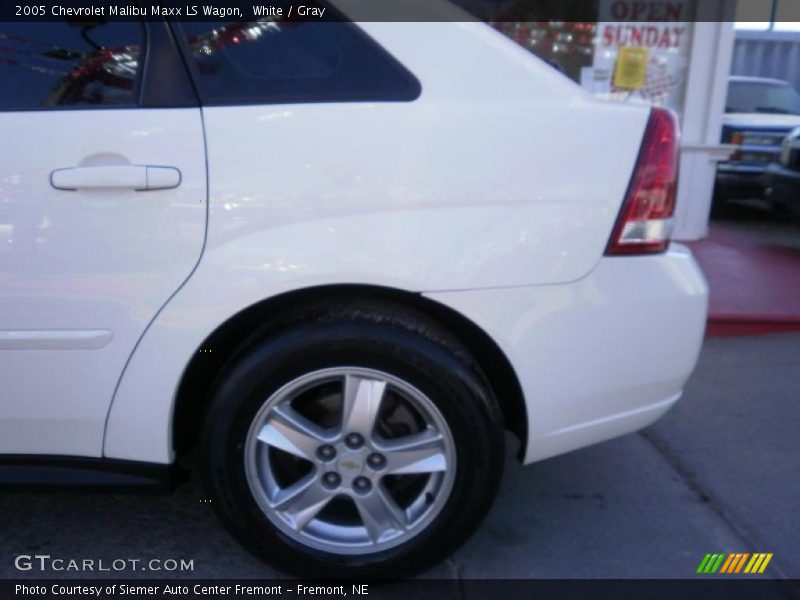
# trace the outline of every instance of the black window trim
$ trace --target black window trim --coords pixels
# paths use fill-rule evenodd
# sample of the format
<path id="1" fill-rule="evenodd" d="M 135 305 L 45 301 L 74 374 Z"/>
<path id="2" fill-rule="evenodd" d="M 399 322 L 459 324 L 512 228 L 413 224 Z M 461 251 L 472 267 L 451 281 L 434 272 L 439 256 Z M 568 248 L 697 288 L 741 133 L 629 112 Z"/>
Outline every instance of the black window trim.
<path id="1" fill-rule="evenodd" d="M 199 107 L 199 97 L 173 30 L 165 20 L 146 20 L 147 40 L 145 58 L 140 74 L 142 81 L 139 91 L 139 108 L 176 108 Z"/>

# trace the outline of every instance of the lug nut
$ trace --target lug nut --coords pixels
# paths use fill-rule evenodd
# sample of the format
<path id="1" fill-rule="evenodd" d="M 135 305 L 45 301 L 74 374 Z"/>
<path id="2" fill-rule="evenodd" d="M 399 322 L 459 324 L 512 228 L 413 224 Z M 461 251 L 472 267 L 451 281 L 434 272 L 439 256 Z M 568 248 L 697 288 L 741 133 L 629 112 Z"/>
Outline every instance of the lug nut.
<path id="1" fill-rule="evenodd" d="M 375 469 L 379 469 L 385 466 L 386 460 L 384 456 L 378 453 L 370 454 L 367 460 L 369 466 Z"/>
<path id="2" fill-rule="evenodd" d="M 318 448 L 317 452 L 317 456 L 324 461 L 328 461 L 332 459 L 336 456 L 336 450 L 330 445 L 323 445 Z"/>
<path id="3" fill-rule="evenodd" d="M 326 472 L 323 477 L 323 481 L 326 486 L 333 488 L 338 487 L 341 482 L 341 478 L 337 473 L 333 472 Z"/>
<path id="4" fill-rule="evenodd" d="M 364 441 L 363 437 L 357 433 L 351 433 L 346 436 L 345 441 L 347 446 L 353 449 L 359 448 L 363 445 Z"/>
<path id="5" fill-rule="evenodd" d="M 371 481 L 365 477 L 357 477 L 353 482 L 354 487 L 358 492 L 365 493 L 369 491 L 371 487 Z"/>

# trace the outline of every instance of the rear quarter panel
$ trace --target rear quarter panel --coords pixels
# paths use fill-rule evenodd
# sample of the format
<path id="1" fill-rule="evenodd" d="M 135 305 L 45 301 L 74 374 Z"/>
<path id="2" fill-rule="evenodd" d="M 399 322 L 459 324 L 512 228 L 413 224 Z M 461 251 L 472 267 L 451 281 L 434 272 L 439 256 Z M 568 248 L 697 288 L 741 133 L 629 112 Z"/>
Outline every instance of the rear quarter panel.
<path id="1" fill-rule="evenodd" d="M 261 300 L 287 291 L 329 284 L 369 284 L 421 292 L 567 283 L 585 277 L 599 262 L 621 205 L 650 109 L 602 103 L 507 39 L 481 23 L 368 23 L 362 27 L 420 79 L 422 95 L 412 102 L 309 104 L 204 108 L 209 168 L 209 225 L 204 255 L 192 278 L 153 322 L 124 373 L 109 416 L 104 453 L 109 457 L 164 462 L 171 460 L 170 420 L 174 396 L 183 370 L 206 336 L 232 315 Z"/>

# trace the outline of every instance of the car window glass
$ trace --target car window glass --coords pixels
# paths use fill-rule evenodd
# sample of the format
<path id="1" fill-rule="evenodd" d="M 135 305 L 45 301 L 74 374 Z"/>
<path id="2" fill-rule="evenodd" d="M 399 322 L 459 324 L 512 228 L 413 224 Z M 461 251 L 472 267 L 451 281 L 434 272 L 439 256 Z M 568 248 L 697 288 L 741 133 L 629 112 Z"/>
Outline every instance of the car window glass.
<path id="1" fill-rule="evenodd" d="M 335 21 L 317 22 L 289 22 L 262 18 L 245 22 L 214 23 L 206 22 L 186 22 L 181 25 L 196 77 L 201 98 L 204 104 L 218 104 L 368 100 L 399 100 L 415 98 L 419 94 L 418 82 L 405 68 L 352 23 Z"/>
<path id="2" fill-rule="evenodd" d="M 800 114 L 800 95 L 789 84 L 783 84 L 759 82 L 736 81 L 729 83 L 728 95 L 726 105 L 726 112 L 733 113 L 758 113 L 791 114 Z"/>
<path id="3" fill-rule="evenodd" d="M 88 105 L 132 105 L 136 104 L 138 72 L 141 63 L 142 35 L 140 24 L 127 21 L 104 22 L 96 21 L 14 22 L 0 22 L 0 109 L 5 110 L 47 108 Z"/>

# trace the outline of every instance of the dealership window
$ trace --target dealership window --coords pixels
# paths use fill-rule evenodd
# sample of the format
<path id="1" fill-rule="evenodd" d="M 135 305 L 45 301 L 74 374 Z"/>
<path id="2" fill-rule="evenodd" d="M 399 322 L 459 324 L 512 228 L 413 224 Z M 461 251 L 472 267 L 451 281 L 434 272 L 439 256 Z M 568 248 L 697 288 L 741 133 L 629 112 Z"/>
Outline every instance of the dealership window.
<path id="1" fill-rule="evenodd" d="M 525 11 L 519 9 L 524 3 L 514 1 L 503 4 L 505 8 L 478 15 L 499 30 L 599 97 L 622 102 L 635 102 L 667 107 L 681 114 L 687 80 L 696 0 L 600 0 L 595 3 L 564 4 L 558 20 L 524 20 Z"/>
<path id="2" fill-rule="evenodd" d="M 72 21 L 50 22 L 0 22 L 0 110 L 24 110 L 73 106 L 128 106 L 136 104 L 137 86 L 143 35 L 140 24 L 134 22 Z"/>

